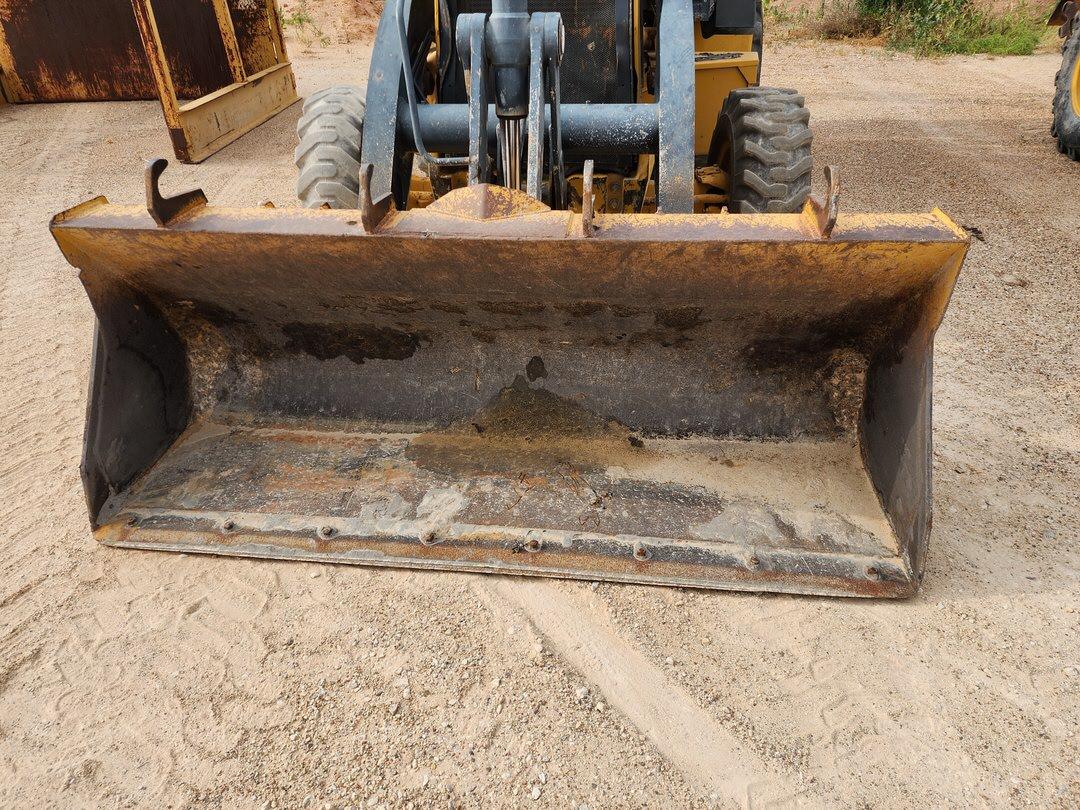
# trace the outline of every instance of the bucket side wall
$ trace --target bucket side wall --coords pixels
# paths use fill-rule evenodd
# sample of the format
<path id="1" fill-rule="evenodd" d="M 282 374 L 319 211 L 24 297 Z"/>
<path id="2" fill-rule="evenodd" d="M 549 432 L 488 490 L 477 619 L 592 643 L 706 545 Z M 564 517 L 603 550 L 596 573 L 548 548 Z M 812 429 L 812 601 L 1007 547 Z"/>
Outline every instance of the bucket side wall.
<path id="1" fill-rule="evenodd" d="M 164 453 L 189 424 L 192 411 L 186 348 L 179 335 L 169 325 L 157 306 L 144 294 L 114 280 L 82 278 L 97 317 L 81 471 L 92 525 L 96 527 L 108 497 L 121 492 Z"/>
<path id="2" fill-rule="evenodd" d="M 867 396 L 860 427 L 865 463 L 901 545 L 902 552 L 917 579 L 922 576 L 932 523 L 932 409 L 933 339 L 949 301 L 963 258 L 962 253 L 946 265 L 933 283 L 909 310 L 907 327 L 897 332 L 872 361 L 867 380 Z"/>

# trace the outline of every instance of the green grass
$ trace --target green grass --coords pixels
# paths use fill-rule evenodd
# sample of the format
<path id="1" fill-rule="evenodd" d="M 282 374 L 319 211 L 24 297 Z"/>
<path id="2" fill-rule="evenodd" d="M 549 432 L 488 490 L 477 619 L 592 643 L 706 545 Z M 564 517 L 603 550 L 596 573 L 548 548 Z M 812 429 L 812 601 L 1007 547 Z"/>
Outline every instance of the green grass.
<path id="1" fill-rule="evenodd" d="M 299 6 L 292 10 L 281 10 L 281 23 L 284 28 L 295 28 L 299 39 L 303 44 L 308 45 L 313 41 L 318 40 L 324 47 L 330 45 L 330 40 L 316 23 L 308 8 L 308 0 L 300 0 Z"/>
<path id="2" fill-rule="evenodd" d="M 1024 55 L 1033 53 L 1047 35 L 1046 14 L 1042 8 L 1021 5 L 1005 11 L 992 11 L 974 6 L 972 0 L 823 0 L 817 10 L 804 10 L 796 14 L 783 11 L 773 2 L 766 2 L 766 14 L 770 19 L 795 32 L 827 39 L 872 38 L 880 40 L 889 46 L 921 55 L 944 54 L 977 54 Z"/>
<path id="3" fill-rule="evenodd" d="M 1033 53 L 1047 31 L 1044 14 L 1026 7 L 1019 7 L 1005 12 L 994 12 L 974 7 L 969 0 L 916 0 L 916 2 L 896 3 L 882 11 L 883 29 L 890 45 L 921 54 L 978 54 L 1025 55 Z M 860 0 L 861 3 L 874 4 L 882 0 Z"/>
<path id="4" fill-rule="evenodd" d="M 285 27 L 292 27 L 303 28 L 309 25 L 314 25 L 314 20 L 307 8 L 307 0 L 303 0 L 295 10 L 281 10 L 281 24 Z"/>

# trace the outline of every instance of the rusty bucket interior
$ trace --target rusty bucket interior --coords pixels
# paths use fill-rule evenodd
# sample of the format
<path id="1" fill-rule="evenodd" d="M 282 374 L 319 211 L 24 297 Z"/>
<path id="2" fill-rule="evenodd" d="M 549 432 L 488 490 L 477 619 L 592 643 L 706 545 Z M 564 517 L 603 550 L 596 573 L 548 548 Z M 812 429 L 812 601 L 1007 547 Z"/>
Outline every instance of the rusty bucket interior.
<path id="1" fill-rule="evenodd" d="M 575 212 L 553 211 L 515 191 L 482 185 L 456 190 L 425 209 L 391 213 L 369 234 L 355 211 L 214 208 L 197 199 L 162 227 L 142 208 L 93 200 L 55 218 L 53 231 L 68 260 L 77 267 L 98 317 L 83 474 L 94 533 L 105 544 L 133 548 L 706 587 L 859 596 L 905 596 L 918 588 L 930 525 L 930 411 L 933 342 L 966 250 L 968 237 L 942 214 L 840 216 L 828 237 L 805 215 L 598 215 L 588 224 Z"/>

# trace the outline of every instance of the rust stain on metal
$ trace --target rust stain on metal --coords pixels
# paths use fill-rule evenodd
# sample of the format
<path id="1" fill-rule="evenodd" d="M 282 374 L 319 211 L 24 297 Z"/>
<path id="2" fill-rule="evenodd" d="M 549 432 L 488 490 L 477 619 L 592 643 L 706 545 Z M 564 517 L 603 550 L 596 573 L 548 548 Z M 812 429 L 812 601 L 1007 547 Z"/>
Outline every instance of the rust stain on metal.
<path id="1" fill-rule="evenodd" d="M 159 527 L 134 529 L 110 524 L 97 532 L 98 541 L 108 545 L 126 548 L 351 564 L 539 576 L 644 584 L 879 598 L 911 596 L 916 586 L 893 567 L 885 566 L 890 576 L 881 576 L 876 568 L 861 569 L 859 577 L 816 573 L 811 570 L 777 571 L 734 561 L 708 566 L 694 560 L 641 559 L 634 555 L 632 546 L 620 554 L 599 554 L 543 546 L 537 554 L 524 554 L 526 539 L 510 543 L 503 535 L 480 530 L 465 532 L 452 538 L 426 542 L 398 537 L 317 539 L 309 533 L 270 533 L 264 530 L 217 533 Z"/>
<path id="2" fill-rule="evenodd" d="M 253 75 L 285 60 L 284 48 L 281 40 L 276 8 L 273 0 L 229 0 L 229 9 L 235 33 L 242 56 L 242 63 L 248 75 Z"/>
<path id="3" fill-rule="evenodd" d="M 129 0 L 99 0 L 91 4 L 81 0 L 0 0 L 0 28 L 11 57 L 11 69 L 20 92 L 15 101 L 79 101 L 157 99 L 157 86 L 149 68 Z M 224 57 L 212 14 L 208 17 L 203 3 L 159 3 L 155 9 L 162 38 L 167 50 L 178 94 L 192 99 L 212 92 L 232 80 L 219 67 Z"/>
<path id="4" fill-rule="evenodd" d="M 102 0 L 92 8 L 77 0 L 0 0 L 0 38 L 4 39 L 11 59 L 10 71 L 18 83 L 19 97 L 13 101 L 60 101 L 152 99 L 156 94 L 142 51 L 129 0 Z"/>
<path id="5" fill-rule="evenodd" d="M 283 325 L 282 330 L 288 339 L 285 347 L 302 351 L 319 360 L 331 360 L 338 357 L 344 357 L 360 365 L 367 359 L 404 360 L 412 356 L 420 346 L 424 335 L 383 327 L 374 327 L 366 325 L 334 327 L 323 324 L 306 324 L 293 322 Z"/>

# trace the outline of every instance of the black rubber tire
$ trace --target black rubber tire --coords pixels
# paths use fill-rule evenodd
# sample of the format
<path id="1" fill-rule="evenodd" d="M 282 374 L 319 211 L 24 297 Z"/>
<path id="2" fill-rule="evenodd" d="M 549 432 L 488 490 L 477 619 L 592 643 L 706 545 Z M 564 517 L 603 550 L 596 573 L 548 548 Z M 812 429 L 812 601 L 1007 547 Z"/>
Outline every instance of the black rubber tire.
<path id="1" fill-rule="evenodd" d="M 293 155 L 299 172 L 297 182 L 297 197 L 306 208 L 356 209 L 359 204 L 359 171 L 365 106 L 363 92 L 356 86 L 335 86 L 320 91 L 307 98 L 297 128 L 299 143 Z"/>
<path id="2" fill-rule="evenodd" d="M 1063 60 L 1055 80 L 1056 91 L 1054 96 L 1052 134 L 1057 140 L 1058 149 L 1072 159 L 1080 161 L 1080 116 L 1077 111 L 1080 106 L 1080 98 L 1074 98 L 1073 79 L 1080 64 L 1080 25 L 1074 24 L 1072 32 L 1063 45 Z"/>
<path id="3" fill-rule="evenodd" d="M 719 115 L 709 157 L 712 164 L 719 165 L 727 171 L 730 184 L 728 210 L 732 213 L 796 213 L 802 210 L 810 193 L 812 169 L 812 134 L 803 96 L 791 89 L 751 87 L 732 91 L 727 98 Z"/>

